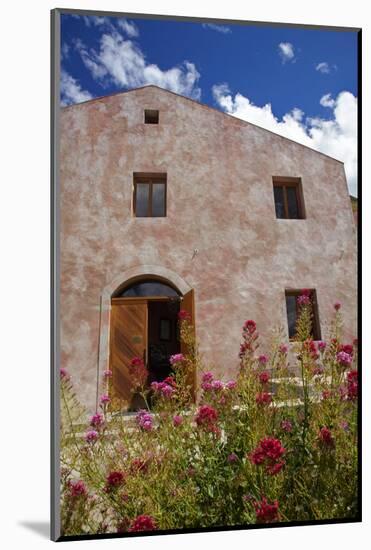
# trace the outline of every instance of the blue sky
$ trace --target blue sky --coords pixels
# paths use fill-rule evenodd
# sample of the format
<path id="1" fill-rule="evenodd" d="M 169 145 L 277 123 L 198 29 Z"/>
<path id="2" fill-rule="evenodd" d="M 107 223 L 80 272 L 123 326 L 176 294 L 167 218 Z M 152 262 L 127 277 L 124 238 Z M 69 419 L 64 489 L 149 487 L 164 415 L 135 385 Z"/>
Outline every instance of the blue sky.
<path id="1" fill-rule="evenodd" d="M 156 84 L 293 139 L 344 161 L 350 192 L 357 195 L 356 167 L 357 59 L 357 34 L 353 31 L 335 31 L 232 24 L 197 23 L 186 21 L 156 20 L 107 17 L 62 15 L 61 44 L 62 49 L 61 70 L 61 97 L 63 106 L 147 84 Z"/>

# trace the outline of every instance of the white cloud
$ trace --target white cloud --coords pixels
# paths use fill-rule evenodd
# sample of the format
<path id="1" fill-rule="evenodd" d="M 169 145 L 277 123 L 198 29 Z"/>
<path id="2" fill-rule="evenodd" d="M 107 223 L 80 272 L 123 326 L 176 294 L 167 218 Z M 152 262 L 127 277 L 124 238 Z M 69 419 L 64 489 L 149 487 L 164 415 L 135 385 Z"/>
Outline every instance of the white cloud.
<path id="1" fill-rule="evenodd" d="M 130 40 L 126 40 L 117 32 L 101 35 L 99 50 L 92 49 L 88 50 L 81 41 L 76 42 L 76 46 L 86 67 L 91 71 L 92 77 L 104 84 L 109 82 L 121 87 L 130 88 L 138 87 L 150 84 L 154 84 L 158 86 L 195 99 L 199 99 L 202 91 L 197 85 L 200 75 L 192 62 L 185 61 L 178 66 L 165 70 L 160 68 L 155 64 L 148 63 L 141 49 Z"/>
<path id="2" fill-rule="evenodd" d="M 326 62 L 321 62 L 316 65 L 315 70 L 320 72 L 324 74 L 326 74 L 330 73 L 330 67 L 328 63 Z"/>
<path id="3" fill-rule="evenodd" d="M 130 37 L 136 37 L 140 34 L 139 33 L 137 26 L 132 22 L 130 22 L 124 19 L 118 19 L 117 21 L 117 25 Z"/>
<path id="4" fill-rule="evenodd" d="M 320 102 L 320 103 L 323 107 L 327 107 L 332 108 L 335 106 L 335 100 L 332 98 L 330 93 L 328 93 L 321 97 Z"/>
<path id="5" fill-rule="evenodd" d="M 282 63 L 286 63 L 288 61 L 295 62 L 294 45 L 288 42 L 281 42 L 278 46 L 279 53 L 281 57 L 282 61 Z"/>
<path id="6" fill-rule="evenodd" d="M 232 32 L 230 28 L 230 27 L 223 25 L 209 23 L 206 23 L 202 24 L 202 27 L 206 29 L 210 29 L 224 34 L 228 34 Z"/>
<path id="7" fill-rule="evenodd" d="M 318 117 L 311 118 L 305 117 L 304 112 L 297 108 L 292 109 L 280 119 L 275 116 L 269 103 L 260 107 L 254 104 L 246 97 L 238 93 L 233 96 L 226 84 L 213 86 L 213 95 L 218 105 L 227 113 L 257 125 L 319 151 L 344 162 L 350 194 L 357 196 L 357 98 L 347 91 L 341 92 L 335 99 L 331 99 L 331 94 L 327 94 L 321 98 L 320 103 L 332 110 L 332 117 L 329 121 Z"/>
<path id="8" fill-rule="evenodd" d="M 87 91 L 82 89 L 78 81 L 65 71 L 62 69 L 61 74 L 60 90 L 61 96 L 61 105 L 64 106 L 71 104 L 79 103 L 85 101 L 92 99 L 93 96 Z"/>

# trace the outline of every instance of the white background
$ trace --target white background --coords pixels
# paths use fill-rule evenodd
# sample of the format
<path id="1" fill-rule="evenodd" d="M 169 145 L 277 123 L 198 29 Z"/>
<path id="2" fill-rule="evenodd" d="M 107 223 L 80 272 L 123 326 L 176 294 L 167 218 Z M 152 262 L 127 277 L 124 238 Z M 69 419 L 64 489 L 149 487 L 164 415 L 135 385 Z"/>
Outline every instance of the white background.
<path id="1" fill-rule="evenodd" d="M 359 0 L 350 2 L 314 0 L 303 2 L 283 0 L 240 2 L 233 0 L 218 5 L 210 1 L 157 0 L 153 2 L 142 0 L 71 0 L 57 4 L 48 0 L 4 0 L 1 10 L 1 57 L 0 74 L 1 108 L 0 127 L 2 160 L 0 165 L 1 281 L 0 316 L 1 329 L 0 450 L 1 469 L 0 502 L 0 543 L 3 548 L 39 548 L 54 544 L 48 540 L 49 500 L 49 184 L 49 58 L 50 45 L 49 10 L 57 7 L 196 16 L 237 19 L 362 27 L 364 35 L 363 90 L 364 175 L 363 194 L 367 213 L 369 204 L 370 152 L 369 129 L 365 121 L 371 122 L 369 105 L 370 93 L 370 21 L 366 14 L 367 2 Z M 339 550 L 366 546 L 366 537 L 371 538 L 369 497 L 370 441 L 368 397 L 370 385 L 368 378 L 369 366 L 364 359 L 364 524 L 357 524 L 259 530 L 224 533 L 199 534 L 111 540 L 72 542 L 71 546 L 95 548 L 101 546 L 166 550 L 176 544 L 179 548 L 200 547 L 247 546 L 260 548 L 281 547 L 288 549 L 322 548 L 328 545 Z M 366 319 L 364 323 L 364 358 L 369 357 L 370 346 Z M 369 257 L 364 249 L 364 281 L 370 281 Z M 364 299 L 364 318 L 370 303 L 370 296 L 366 287 Z M 366 214 L 363 232 L 366 248 L 369 225 Z"/>

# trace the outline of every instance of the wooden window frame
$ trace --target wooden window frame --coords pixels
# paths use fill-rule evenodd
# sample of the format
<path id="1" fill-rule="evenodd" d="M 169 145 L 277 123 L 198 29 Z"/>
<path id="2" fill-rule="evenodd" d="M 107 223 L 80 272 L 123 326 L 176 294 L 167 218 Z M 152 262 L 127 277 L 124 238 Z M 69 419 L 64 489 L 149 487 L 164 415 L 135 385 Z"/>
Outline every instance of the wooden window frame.
<path id="1" fill-rule="evenodd" d="M 313 308 L 312 327 L 312 336 L 313 340 L 317 341 L 321 341 L 321 329 L 319 316 L 317 296 L 316 289 L 310 288 L 309 290 L 311 294 L 312 304 Z M 293 289 L 285 289 L 285 306 L 287 325 L 289 331 L 287 313 L 287 303 L 286 298 L 289 296 L 295 296 L 296 312 L 296 318 L 297 320 L 299 310 L 299 306 L 297 302 L 297 297 L 301 295 L 304 289 Z M 293 337 L 289 337 L 290 341 L 296 340 Z"/>
<path id="2" fill-rule="evenodd" d="M 273 193 L 275 187 L 282 187 L 283 191 L 284 209 L 284 218 L 278 218 L 276 212 L 276 202 L 273 194 L 276 219 L 291 219 L 289 220 L 305 219 L 305 215 L 303 194 L 302 187 L 301 178 L 285 177 L 273 177 Z M 298 214 L 298 218 L 292 218 L 289 216 L 289 212 L 287 194 L 287 188 L 294 188 L 296 193 L 296 198 Z"/>
<path id="3" fill-rule="evenodd" d="M 167 176 L 165 173 L 161 174 L 140 174 L 134 173 L 133 182 L 133 213 L 134 217 L 139 218 L 160 218 L 167 217 Z M 164 214 L 161 216 L 153 216 L 152 211 L 152 204 L 153 184 L 157 183 L 162 183 L 165 185 L 164 202 Z M 147 216 L 137 216 L 136 211 L 137 185 L 138 183 L 145 184 L 149 184 L 149 195 L 147 212 Z"/>
<path id="4" fill-rule="evenodd" d="M 158 125 L 159 123 L 159 110 L 157 109 L 145 109 L 144 112 L 144 122 L 145 124 L 154 125 Z"/>

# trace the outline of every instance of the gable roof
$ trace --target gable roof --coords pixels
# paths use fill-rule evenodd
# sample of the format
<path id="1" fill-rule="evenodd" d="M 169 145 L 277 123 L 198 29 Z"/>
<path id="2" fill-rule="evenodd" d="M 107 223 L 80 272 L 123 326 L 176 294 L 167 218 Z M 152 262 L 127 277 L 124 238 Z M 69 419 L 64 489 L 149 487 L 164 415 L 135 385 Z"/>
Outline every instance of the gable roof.
<path id="1" fill-rule="evenodd" d="M 216 108 L 200 102 L 196 100 L 153 84 L 151 84 L 127 90 L 123 90 L 95 98 L 71 105 L 63 106 L 62 110 L 74 108 L 95 102 L 102 101 L 121 94 L 126 94 L 149 88 L 154 88 L 161 91 L 175 96 L 183 100 L 192 102 L 199 107 L 210 110 L 222 116 L 231 118 L 235 121 L 239 122 L 243 125 L 250 125 L 264 132 L 267 132 L 277 137 L 295 144 L 325 157 L 339 163 L 344 164 L 344 162 L 320 151 L 277 133 L 258 125 L 242 119 L 228 113 L 226 113 Z"/>

